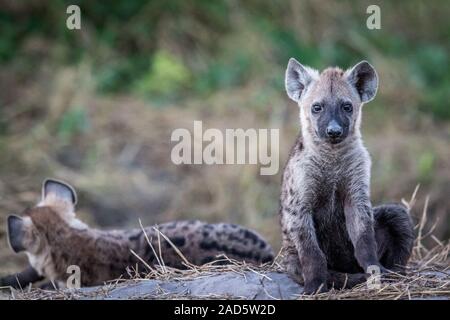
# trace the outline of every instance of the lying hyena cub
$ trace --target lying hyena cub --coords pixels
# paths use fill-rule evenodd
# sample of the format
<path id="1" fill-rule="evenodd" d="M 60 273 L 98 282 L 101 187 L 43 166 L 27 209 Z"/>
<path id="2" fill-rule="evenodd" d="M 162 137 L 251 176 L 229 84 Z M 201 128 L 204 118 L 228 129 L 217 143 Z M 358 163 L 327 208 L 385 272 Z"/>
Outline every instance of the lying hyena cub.
<path id="1" fill-rule="evenodd" d="M 138 270 L 145 270 L 144 266 L 131 251 L 132 250 L 150 266 L 158 263 L 153 250 L 149 245 L 142 229 L 128 230 L 103 231 L 90 228 L 78 219 L 75 214 L 76 195 L 74 189 L 67 184 L 54 180 L 46 180 L 43 185 L 42 200 L 36 207 L 26 210 L 21 217 L 13 215 L 8 217 L 8 237 L 11 248 L 16 252 L 26 251 L 31 267 L 16 275 L 3 278 L 3 285 L 17 285 L 17 278 L 22 286 L 39 280 L 45 277 L 63 287 L 68 276 L 67 269 L 70 265 L 80 266 L 82 287 L 101 284 L 105 281 L 127 276 L 126 268 L 138 265 Z M 209 224 L 198 221 L 179 221 L 159 225 L 158 229 L 175 245 L 192 264 L 199 265 L 212 261 L 219 254 L 225 254 L 230 258 L 257 264 L 272 261 L 274 256 L 270 245 L 260 236 L 254 232 L 237 225 L 221 223 L 217 224 Z M 182 260 L 170 244 L 160 236 L 164 265 L 176 268 L 183 268 Z M 147 227 L 145 231 L 155 250 L 159 255 L 158 234 L 153 227 Z"/>
<path id="2" fill-rule="evenodd" d="M 370 200 L 370 157 L 362 142 L 360 130 L 362 105 L 374 98 L 379 83 L 375 69 L 367 62 L 363 61 L 347 71 L 336 68 L 329 68 L 320 73 L 291 59 L 286 70 L 285 84 L 288 96 L 299 104 L 300 110 L 301 135 L 297 138 L 284 171 L 280 201 L 280 214 L 283 236 L 283 247 L 286 251 L 285 265 L 289 273 L 305 284 L 305 292 L 311 294 L 318 290 L 325 291 L 329 286 L 342 287 L 346 282 L 347 288 L 363 281 L 369 266 L 377 266 L 384 272 L 384 268 L 401 271 L 409 259 L 413 243 L 413 232 L 412 223 L 406 208 L 401 205 L 385 205 L 372 208 Z"/>

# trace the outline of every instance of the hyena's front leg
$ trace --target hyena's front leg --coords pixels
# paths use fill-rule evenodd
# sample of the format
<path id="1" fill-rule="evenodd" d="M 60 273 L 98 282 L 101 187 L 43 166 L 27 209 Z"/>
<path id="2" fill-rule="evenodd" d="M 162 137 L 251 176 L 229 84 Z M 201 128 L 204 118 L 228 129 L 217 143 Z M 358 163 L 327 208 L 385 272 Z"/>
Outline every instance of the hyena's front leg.
<path id="1" fill-rule="evenodd" d="M 355 257 L 359 264 L 363 269 L 367 273 L 370 266 L 378 266 L 383 272 L 383 268 L 380 264 L 377 255 L 377 248 L 374 231 L 373 214 L 369 198 L 365 195 L 353 195 L 346 198 L 344 212 L 345 210 L 346 225 L 348 233 L 354 247 Z"/>
<path id="2" fill-rule="evenodd" d="M 326 259 L 318 244 L 317 240 L 311 212 L 310 210 L 304 210 L 298 208 L 296 209 L 284 209 L 282 214 L 285 221 L 284 225 L 287 230 L 287 234 L 296 249 L 304 282 L 304 292 L 307 294 L 312 294 L 318 291 L 322 292 L 327 291 L 327 278 L 328 276 Z"/>
<path id="3" fill-rule="evenodd" d="M 304 285 L 298 252 L 294 244 L 291 240 L 286 229 L 283 226 L 282 230 L 283 234 L 282 245 L 282 250 L 283 250 L 281 263 L 285 269 L 288 275 L 292 277 L 298 283 Z"/>

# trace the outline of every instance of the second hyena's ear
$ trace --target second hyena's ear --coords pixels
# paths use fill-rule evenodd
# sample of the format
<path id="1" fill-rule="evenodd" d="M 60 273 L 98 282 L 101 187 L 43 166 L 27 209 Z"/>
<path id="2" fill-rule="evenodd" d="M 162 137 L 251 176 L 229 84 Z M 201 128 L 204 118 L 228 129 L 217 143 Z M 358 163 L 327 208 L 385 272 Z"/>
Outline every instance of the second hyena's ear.
<path id="1" fill-rule="evenodd" d="M 308 86 L 312 81 L 312 80 L 318 76 L 318 72 L 315 70 L 308 67 L 304 66 L 295 59 L 291 58 L 288 64 L 285 75 L 285 88 L 288 95 L 294 101 L 298 102 Z"/>
<path id="2" fill-rule="evenodd" d="M 64 182 L 52 179 L 46 179 L 43 184 L 42 189 L 42 195 L 41 204 L 43 205 L 64 207 L 69 210 L 73 211 L 77 202 L 77 196 L 75 191 L 73 187 L 68 184 Z"/>
<path id="3" fill-rule="evenodd" d="M 345 75 L 350 84 L 355 88 L 360 98 L 362 103 L 368 102 L 374 98 L 376 94 L 378 87 L 378 77 L 377 73 L 371 64 L 366 61 L 361 61 L 352 68 L 346 71 Z"/>
<path id="4" fill-rule="evenodd" d="M 7 219 L 7 225 L 8 241 L 13 251 L 17 253 L 26 250 L 23 244 L 24 234 L 25 234 L 24 229 L 24 225 L 23 220 L 21 217 L 14 215 L 10 215 Z"/>

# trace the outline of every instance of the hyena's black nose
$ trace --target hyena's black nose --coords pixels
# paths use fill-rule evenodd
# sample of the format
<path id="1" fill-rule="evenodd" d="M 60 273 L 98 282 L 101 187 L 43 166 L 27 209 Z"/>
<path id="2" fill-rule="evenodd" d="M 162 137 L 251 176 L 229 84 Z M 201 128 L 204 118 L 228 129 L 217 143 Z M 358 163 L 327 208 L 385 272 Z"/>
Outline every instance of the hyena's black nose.
<path id="1" fill-rule="evenodd" d="M 328 125 L 326 131 L 327 135 L 331 138 L 336 138 L 341 136 L 343 132 L 343 128 L 335 121 L 333 119 Z"/>

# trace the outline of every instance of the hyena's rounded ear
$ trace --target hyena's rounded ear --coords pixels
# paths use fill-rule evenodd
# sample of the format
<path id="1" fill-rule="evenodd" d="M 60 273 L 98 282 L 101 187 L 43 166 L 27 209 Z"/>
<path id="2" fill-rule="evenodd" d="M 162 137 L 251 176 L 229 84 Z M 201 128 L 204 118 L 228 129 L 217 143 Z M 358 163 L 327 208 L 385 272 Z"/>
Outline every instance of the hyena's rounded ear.
<path id="1" fill-rule="evenodd" d="M 346 71 L 345 75 L 348 81 L 356 90 L 360 98 L 363 103 L 371 101 L 375 96 L 377 92 L 378 86 L 378 76 L 376 71 L 372 65 L 366 61 L 361 61 L 352 68 Z"/>
<path id="2" fill-rule="evenodd" d="M 69 206 L 73 209 L 77 202 L 77 196 L 74 188 L 67 183 L 58 180 L 52 179 L 47 179 L 43 182 L 42 191 L 42 197 L 41 202 L 47 205 L 58 204 L 64 203 Z"/>
<path id="3" fill-rule="evenodd" d="M 12 250 L 17 253 L 26 250 L 23 244 L 24 232 L 23 220 L 21 217 L 14 215 L 9 215 L 7 219 L 7 226 L 8 242 Z"/>
<path id="4" fill-rule="evenodd" d="M 285 88 L 288 95 L 291 99 L 297 102 L 299 101 L 303 93 L 304 95 L 305 90 L 312 81 L 312 80 L 318 76 L 318 72 L 311 68 L 304 66 L 292 57 L 289 61 L 285 74 Z"/>

